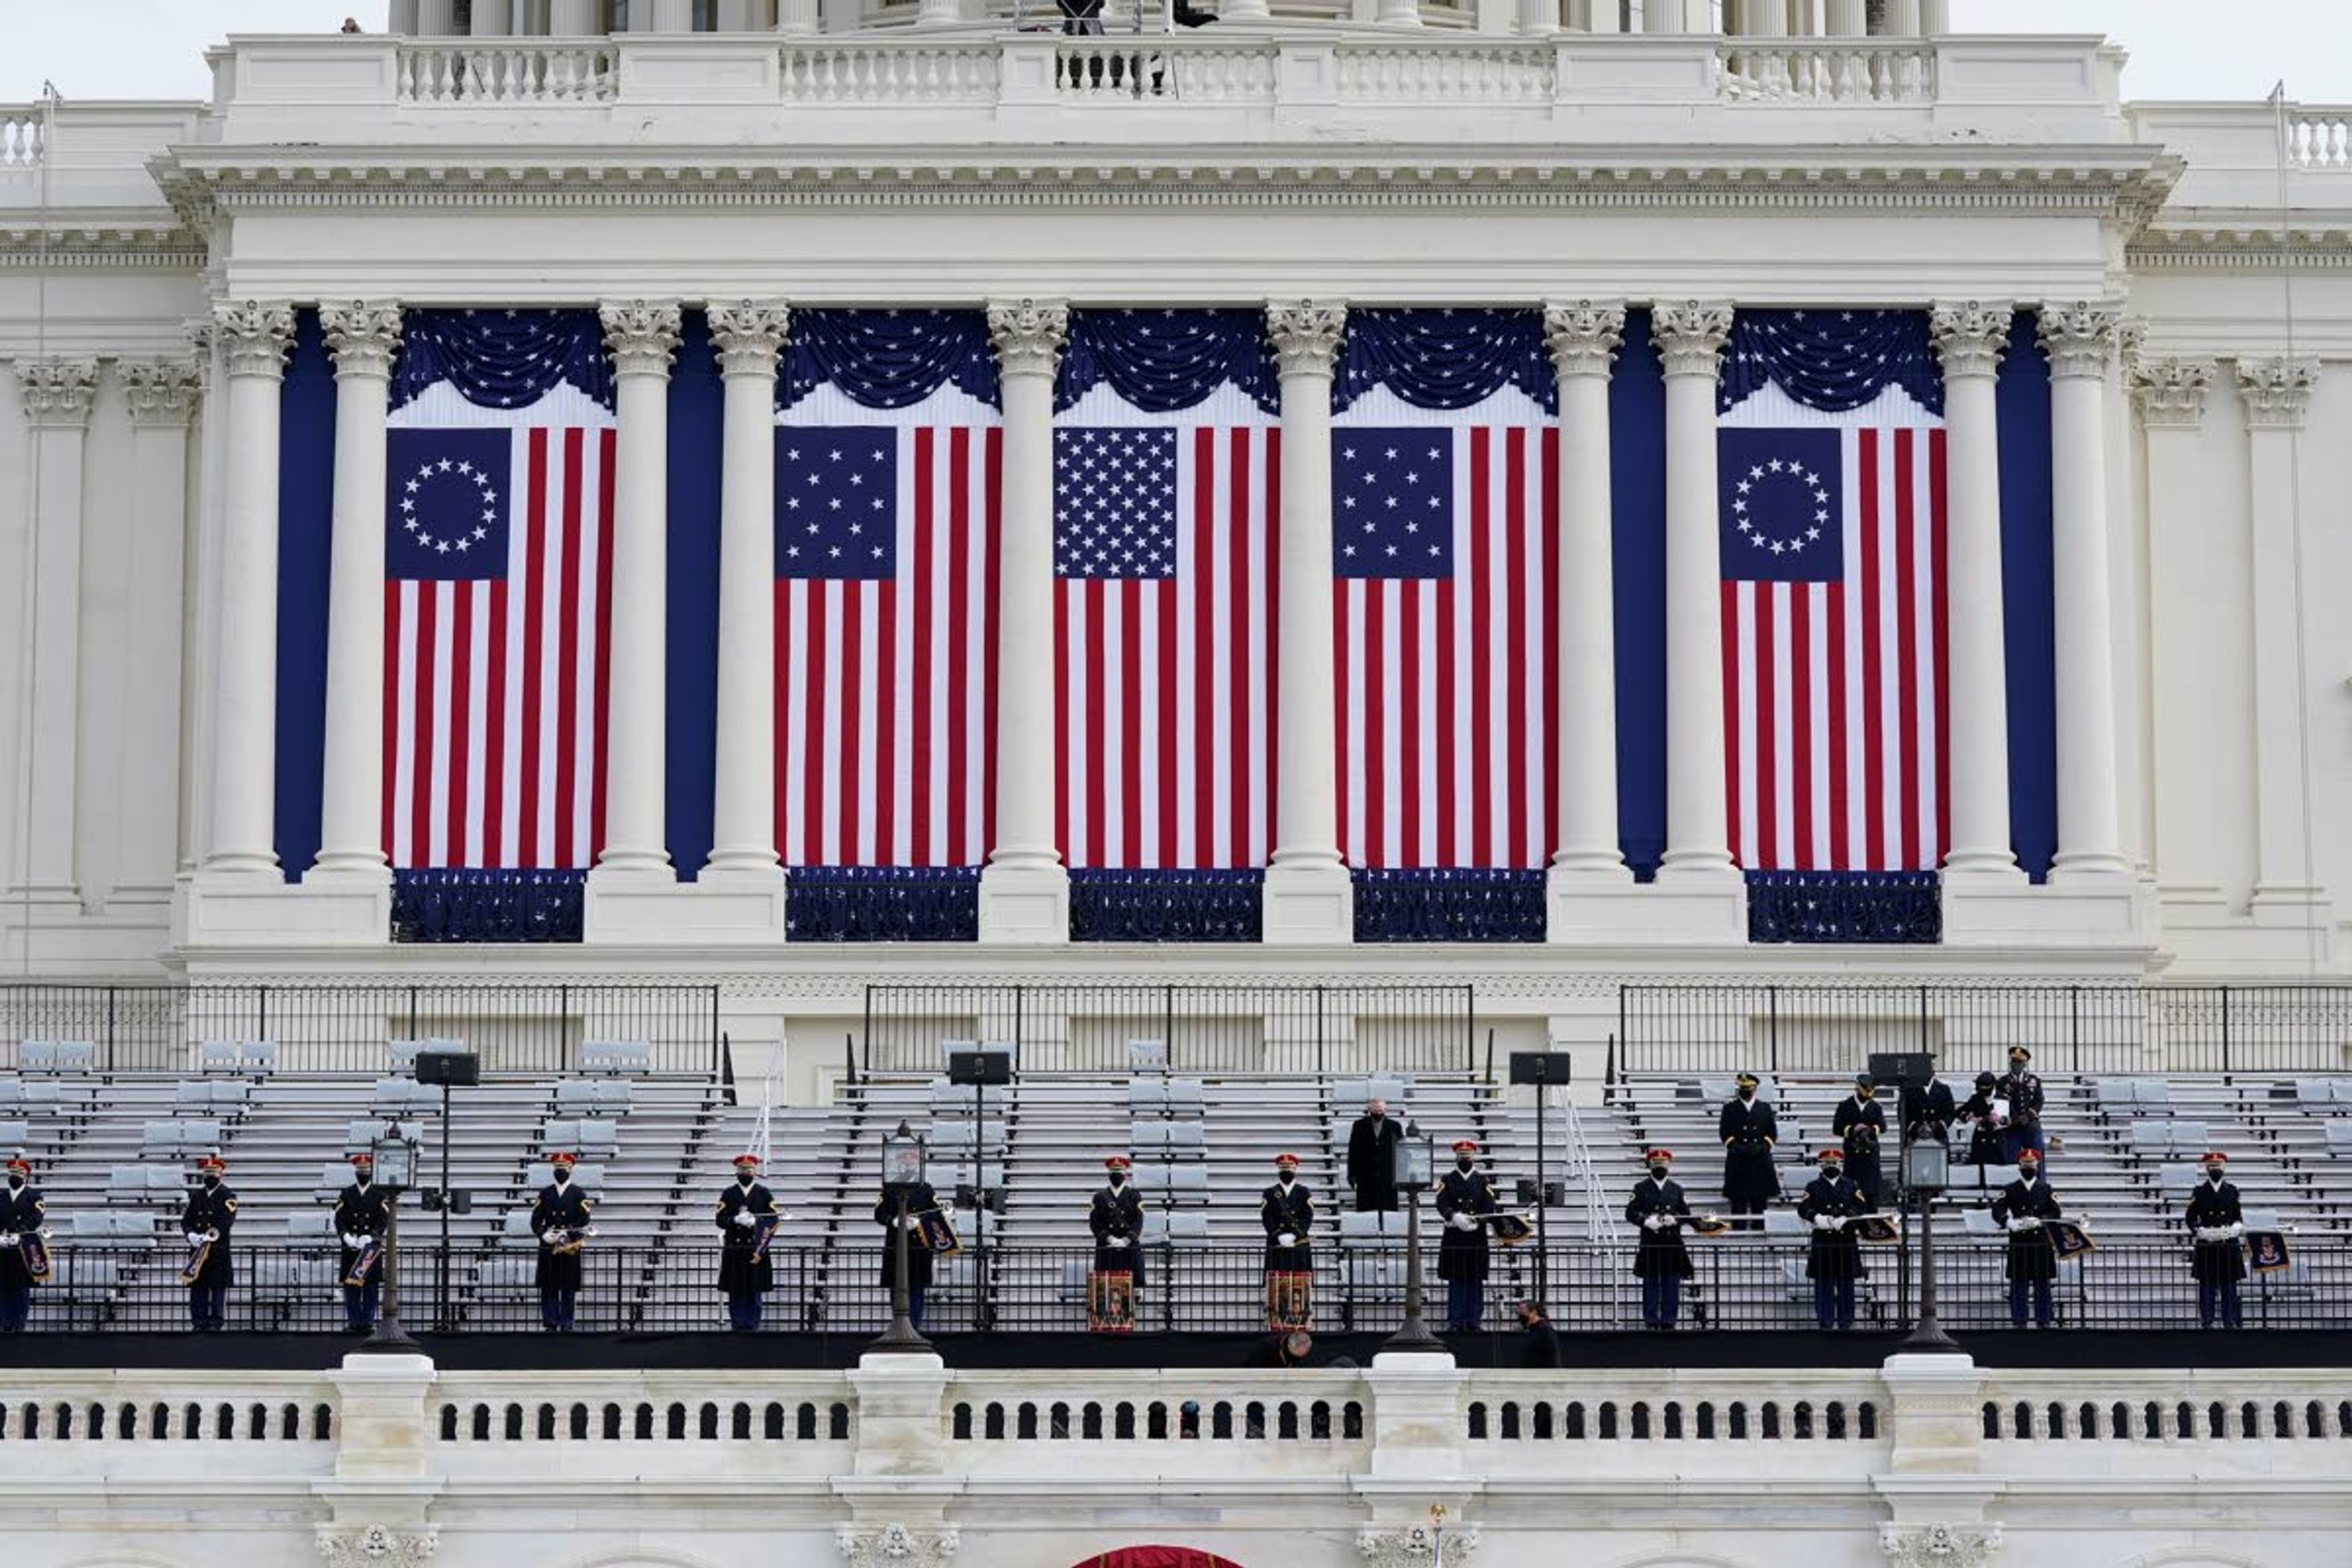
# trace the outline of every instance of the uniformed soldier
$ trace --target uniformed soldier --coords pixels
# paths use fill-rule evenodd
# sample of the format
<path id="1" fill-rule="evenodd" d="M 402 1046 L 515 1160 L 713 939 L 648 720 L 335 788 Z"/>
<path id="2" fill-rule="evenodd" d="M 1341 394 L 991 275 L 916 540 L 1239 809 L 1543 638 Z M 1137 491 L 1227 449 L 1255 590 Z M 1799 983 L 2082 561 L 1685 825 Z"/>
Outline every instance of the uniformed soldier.
<path id="1" fill-rule="evenodd" d="M 2031 1051 L 2019 1045 L 2009 1049 L 2009 1074 L 1997 1085 L 1999 1096 L 2008 1101 L 2008 1119 L 2003 1133 L 2003 1163 L 2016 1163 L 2021 1151 L 2031 1148 L 2040 1159 L 2046 1159 L 2047 1150 L 2042 1124 L 2044 1098 L 2042 1083 L 2029 1068 Z"/>
<path id="2" fill-rule="evenodd" d="M 1856 1075 L 1854 1092 L 1841 1102 L 1832 1119 L 1832 1132 L 1843 1140 L 1846 1175 L 1867 1195 L 1874 1206 L 1882 1194 L 1880 1147 L 1886 1130 L 1885 1110 L 1875 1100 L 1874 1079 L 1869 1073 Z"/>
<path id="3" fill-rule="evenodd" d="M 1973 1093 L 1958 1109 L 1956 1120 L 1970 1128 L 1969 1142 L 1961 1163 L 1972 1165 L 1990 1165 L 2003 1163 L 2002 1133 L 1991 1102 L 1997 1096 L 1999 1079 L 1989 1070 L 1976 1075 Z"/>
<path id="4" fill-rule="evenodd" d="M 1114 1155 L 1105 1159 L 1106 1184 L 1092 1194 L 1088 1224 L 1095 1244 L 1094 1270 L 1098 1273 L 1127 1273 L 1133 1289 L 1140 1289 L 1145 1282 L 1145 1253 L 1140 1244 L 1144 1217 L 1142 1200 L 1129 1179 L 1131 1163 L 1127 1156 Z"/>
<path id="5" fill-rule="evenodd" d="M 908 1322 L 918 1330 L 922 1326 L 926 1294 L 932 1274 L 932 1253 L 924 1240 L 919 1215 L 940 1206 L 932 1185 L 926 1181 L 884 1182 L 874 1212 L 875 1222 L 884 1228 L 885 1237 L 879 1281 L 887 1292 L 896 1285 L 898 1249 L 896 1231 L 903 1225 L 907 1234 L 908 1279 L 907 1297 Z"/>
<path id="6" fill-rule="evenodd" d="M 389 1206 L 383 1193 L 373 1184 L 373 1154 L 363 1151 L 350 1155 L 355 1179 L 340 1193 L 332 1215 L 341 1246 L 338 1278 L 341 1280 L 348 1328 L 356 1332 L 373 1330 L 376 1321 L 384 1263 L 380 1256 L 360 1286 L 348 1282 L 361 1253 L 372 1241 L 380 1244 L 389 1226 Z"/>
<path id="7" fill-rule="evenodd" d="M 1682 1232 L 1693 1215 L 1681 1186 L 1670 1179 L 1671 1150 L 1652 1148 L 1645 1155 L 1648 1176 L 1636 1184 L 1625 1211 L 1627 1223 L 1640 1228 L 1633 1270 L 1643 1282 L 1643 1314 L 1645 1330 L 1670 1331 L 1677 1324 L 1682 1281 L 1696 1273 Z"/>
<path id="8" fill-rule="evenodd" d="M 0 1190 L 0 1333 L 21 1332 L 26 1325 L 34 1280 L 32 1266 L 26 1256 L 28 1238 L 36 1241 L 45 1221 L 46 1205 L 40 1191 L 30 1184 L 31 1164 L 20 1156 L 6 1161 L 5 1188 Z"/>
<path id="9" fill-rule="evenodd" d="M 1261 1222 L 1266 1239 L 1263 1268 L 1269 1279 L 1268 1302 L 1276 1300 L 1271 1277 L 1281 1275 L 1311 1277 L 1313 1263 L 1310 1239 L 1316 1210 L 1311 1191 L 1296 1178 L 1299 1162 L 1296 1154 L 1283 1153 L 1276 1156 L 1276 1181 L 1261 1194 Z M 1301 1310 L 1294 1315 L 1303 1319 L 1305 1301 L 1297 1303 Z"/>
<path id="10" fill-rule="evenodd" d="M 2199 1184 L 2190 1195 L 2184 1215 L 2193 1239 L 2192 1271 L 2199 1289 L 2199 1311 L 2201 1327 L 2211 1328 L 2218 1313 L 2225 1329 L 2242 1328 L 2241 1283 L 2247 1272 L 2241 1240 L 2246 1231 L 2238 1188 L 2225 1180 L 2227 1157 L 2223 1152 L 2209 1151 L 2201 1157 L 2206 1181 Z"/>
<path id="11" fill-rule="evenodd" d="M 1465 1139 L 1454 1142 L 1454 1169 L 1442 1177 L 1434 1204 L 1445 1228 L 1439 1246 L 1438 1274 L 1448 1285 L 1447 1331 L 1466 1333 L 1477 1331 L 1482 1321 L 1486 1282 L 1489 1272 L 1490 1232 L 1482 1216 L 1500 1212 L 1501 1202 L 1491 1176 L 1475 1169 L 1479 1147 L 1475 1141 Z"/>
<path id="12" fill-rule="evenodd" d="M 191 1193 L 182 1215 L 182 1228 L 192 1249 L 208 1240 L 212 1243 L 206 1261 L 189 1288 L 192 1327 L 200 1331 L 218 1331 L 225 1327 L 226 1291 L 235 1279 L 230 1240 L 237 1208 L 236 1195 L 225 1184 L 225 1163 L 218 1155 L 206 1155 L 198 1163 L 199 1184 Z"/>
<path id="13" fill-rule="evenodd" d="M 1718 1121 L 1718 1134 L 1726 1152 L 1722 1192 L 1733 1215 L 1758 1216 L 1780 1192 L 1772 1153 L 1778 1136 L 1777 1118 L 1772 1104 L 1759 1098 L 1759 1079 L 1751 1071 L 1738 1074 L 1735 1097 L 1724 1104 Z M 1741 1229 L 1760 1229 L 1761 1220 L 1751 1218 L 1734 1222 Z"/>
<path id="14" fill-rule="evenodd" d="M 765 1293 L 773 1288 L 772 1262 L 759 1247 L 761 1220 L 781 1222 L 782 1216 L 770 1189 L 758 1180 L 761 1163 L 759 1156 L 746 1152 L 733 1160 L 735 1181 L 721 1192 L 714 1219 L 722 1237 L 722 1252 L 717 1286 L 726 1298 L 732 1331 L 752 1332 L 761 1325 Z"/>
<path id="15" fill-rule="evenodd" d="M 1820 1174 L 1808 1185 L 1798 1205 L 1799 1217 L 1811 1226 L 1807 1272 L 1813 1284 L 1817 1321 L 1822 1329 L 1852 1329 L 1855 1309 L 1856 1283 L 1864 1273 L 1858 1238 L 1851 1232 L 1851 1220 L 1875 1212 L 1875 1203 L 1843 1172 L 1843 1149 L 1829 1147 L 1819 1151 Z"/>
<path id="16" fill-rule="evenodd" d="M 1955 1097 L 1949 1085 L 1936 1073 L 1931 1059 L 1929 1081 L 1923 1087 L 1904 1089 L 1900 1096 L 1899 1109 L 1904 1124 L 1902 1131 L 1905 1135 L 1948 1143 L 1950 1127 L 1958 1116 Z"/>
<path id="17" fill-rule="evenodd" d="M 568 1152 L 551 1153 L 551 1181 L 538 1194 L 531 1215 L 531 1228 L 539 1242 L 536 1280 L 541 1297 L 543 1327 L 550 1332 L 573 1331 L 576 1298 L 583 1278 L 583 1253 L 577 1245 L 559 1251 L 559 1246 L 579 1241 L 588 1231 L 593 1205 L 572 1180 L 577 1157 Z"/>
<path id="18" fill-rule="evenodd" d="M 2040 1156 L 2029 1148 L 2018 1155 L 2018 1179 L 2011 1183 L 1992 1205 L 1992 1217 L 2008 1234 L 2006 1267 L 2012 1326 L 2025 1328 L 2030 1291 L 2036 1326 L 2049 1328 L 2053 1312 L 2053 1286 L 2057 1271 L 2056 1251 L 2044 1222 L 2063 1217 L 2060 1205 L 2040 1171 Z"/>

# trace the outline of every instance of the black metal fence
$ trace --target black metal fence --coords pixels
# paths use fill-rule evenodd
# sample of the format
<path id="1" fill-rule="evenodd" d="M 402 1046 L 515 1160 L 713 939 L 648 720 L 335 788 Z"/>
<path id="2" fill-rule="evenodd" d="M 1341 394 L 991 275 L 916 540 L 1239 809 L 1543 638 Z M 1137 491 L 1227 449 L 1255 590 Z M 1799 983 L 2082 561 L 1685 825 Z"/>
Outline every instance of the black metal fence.
<path id="1" fill-rule="evenodd" d="M 89 1047 L 54 1058 L 65 1070 L 193 1072 L 203 1069 L 205 1045 L 267 1043 L 278 1071 L 384 1073 L 392 1040 L 458 1038 L 481 1056 L 486 1073 L 551 1074 L 574 1069 L 585 1041 L 623 1041 L 649 1047 L 655 1072 L 717 1072 L 720 1056 L 718 986 L 551 984 L 388 984 L 108 985 L 0 983 L 0 1069 L 25 1069 L 26 1043 Z"/>
<path id="2" fill-rule="evenodd" d="M 864 1067 L 871 1074 L 944 1072 L 943 1041 L 1010 1042 L 1022 1074 L 1128 1072 L 1131 1042 L 1160 1042 L 1170 1071 L 1315 1074 L 1367 1070 L 1464 1072 L 1473 1069 L 1474 998 L 1470 985 L 1316 986 L 1045 984 L 869 985 L 866 994 Z"/>
<path id="3" fill-rule="evenodd" d="M 1071 1332 L 1087 1326 L 1084 1283 L 1092 1248 L 992 1248 L 938 1261 L 923 1325 L 929 1332 Z M 697 1332 L 727 1327 L 716 1249 L 591 1246 L 574 1312 L 579 1332 Z M 176 1277 L 184 1254 L 176 1246 L 122 1251 L 58 1245 L 50 1281 L 34 1290 L 34 1331 L 169 1332 L 188 1328 L 188 1292 Z M 1817 1328 L 1803 1243 L 1730 1238 L 1693 1243 L 1696 1275 L 1683 1287 L 1679 1326 L 1687 1331 L 1799 1331 Z M 2058 1331 L 2196 1327 L 2199 1300 L 2185 1244 L 2111 1245 L 2061 1267 L 2053 1295 Z M 541 1320 L 532 1247 L 453 1252 L 444 1289 L 431 1248 L 403 1248 L 401 1315 L 407 1328 L 465 1333 L 537 1330 Z M 1146 1282 L 1135 1294 L 1138 1333 L 1237 1332 L 1265 1326 L 1261 1248 L 1160 1246 L 1145 1249 Z M 879 1248 L 779 1248 L 762 1327 L 772 1331 L 874 1333 L 889 1322 L 889 1300 L 879 1281 Z M 330 1250 L 238 1247 L 225 1317 L 228 1332 L 339 1332 L 346 1324 L 335 1253 Z M 2352 1320 L 2352 1247 L 2301 1246 L 2289 1270 L 2251 1277 L 2242 1289 L 2247 1329 L 2339 1329 Z M 1311 1326 L 1335 1331 L 1390 1331 L 1402 1320 L 1407 1272 L 1402 1247 L 1318 1248 Z M 1615 1331 L 1641 1326 L 1641 1283 L 1630 1274 L 1631 1247 L 1554 1244 L 1547 1258 L 1549 1316 L 1563 1331 Z M 2012 1320 L 2001 1245 L 1942 1241 L 1937 1247 L 1940 1321 L 1959 1331 L 2010 1328 Z M 1916 1321 L 1916 1264 L 1907 1240 L 1865 1247 L 1855 1327 L 1898 1331 Z M 1533 1293 L 1533 1246 L 1498 1253 L 1481 1303 L 1483 1327 L 1509 1329 L 1513 1304 Z M 1433 1330 L 1444 1327 L 1446 1286 L 1435 1277 L 1435 1242 L 1426 1247 L 1426 1318 Z"/>
<path id="4" fill-rule="evenodd" d="M 2025 1045 L 2042 1073 L 2324 1072 L 2352 1070 L 2352 984 L 2224 986 L 2108 984 L 1646 984 L 1621 986 L 1617 1067 L 1637 1073 L 1844 1072 L 1863 1069 L 1873 1051 L 1932 1051 L 1946 1071 L 2001 1070 L 2010 1046 Z"/>

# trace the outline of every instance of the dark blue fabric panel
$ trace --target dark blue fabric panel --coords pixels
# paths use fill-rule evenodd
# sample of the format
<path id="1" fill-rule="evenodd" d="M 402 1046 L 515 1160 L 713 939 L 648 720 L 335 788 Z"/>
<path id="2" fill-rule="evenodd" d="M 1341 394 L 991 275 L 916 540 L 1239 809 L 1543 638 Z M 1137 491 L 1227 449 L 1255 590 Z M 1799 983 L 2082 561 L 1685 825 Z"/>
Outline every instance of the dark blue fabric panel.
<path id="1" fill-rule="evenodd" d="M 1938 875 L 1932 871 L 1874 872 L 1770 871 L 1747 871 L 1748 938 L 1752 943 L 1932 944 L 1941 942 L 1941 912 Z"/>
<path id="2" fill-rule="evenodd" d="M 787 896 L 787 942 L 977 942 L 979 867 L 807 867 L 790 869 Z"/>
<path id="3" fill-rule="evenodd" d="M 669 388 L 667 518 L 666 842 L 680 878 L 695 879 L 709 852 L 713 836 L 720 492 L 723 471 L 723 384 L 712 356 L 705 312 L 691 310 L 684 314 L 682 341 Z"/>
<path id="4" fill-rule="evenodd" d="M 1541 312 L 1531 309 L 1365 309 L 1349 312 L 1345 342 L 1333 389 L 1333 410 L 1343 410 L 1380 384 L 1415 407 L 1437 409 L 1465 408 L 1477 404 L 1507 384 L 1517 386 L 1549 414 L 1557 408 L 1555 375 L 1543 343 Z"/>
<path id="5" fill-rule="evenodd" d="M 275 849 L 286 877 L 298 881 L 315 860 L 320 841 L 336 390 L 316 310 L 299 311 L 296 341 L 281 391 L 280 409 L 275 783 Z"/>
<path id="6" fill-rule="evenodd" d="M 1830 412 L 1846 412 L 1870 404 L 1889 383 L 1898 385 L 1930 413 L 1942 413 L 1943 391 L 1940 370 L 1931 350 L 1925 310 L 1809 309 L 1738 310 L 1719 385 L 1718 407 L 1732 408 L 1769 383 L 1778 384 L 1801 405 Z"/>
<path id="7" fill-rule="evenodd" d="M 474 943 L 578 942 L 583 937 L 586 870 L 446 868 L 394 870 L 391 940 L 405 943 L 469 942 Z"/>
<path id="8" fill-rule="evenodd" d="M 2057 847 L 2056 740 L 2051 395 L 2047 363 L 2037 343 L 2033 315 L 2018 312 L 1997 379 L 2009 763 L 2012 843 L 2018 860 L 2036 883 L 2045 880 Z"/>
<path id="9" fill-rule="evenodd" d="M 402 347 L 393 379 L 391 405 L 398 409 L 437 382 L 447 380 L 469 402 L 484 407 L 509 408 L 532 405 L 560 383 L 567 382 L 610 409 L 614 406 L 613 374 L 598 314 L 593 310 L 422 309 L 404 313 Z"/>
<path id="10" fill-rule="evenodd" d="M 1069 873 L 1071 940 L 1075 942 L 1257 942 L 1262 940 L 1263 871 L 1256 869 L 1074 869 Z"/>
<path id="11" fill-rule="evenodd" d="M 1611 387 L 1613 592 L 1618 807 L 1622 851 L 1638 880 L 1653 879 L 1665 847 L 1666 773 L 1665 688 L 1665 416 L 1662 364 L 1651 338 L 1649 311 L 1630 310 Z"/>
<path id="12" fill-rule="evenodd" d="M 1402 869 L 1353 868 L 1354 937 L 1357 942 L 1542 942 L 1546 937 L 1546 873 L 1541 869 L 1497 868 Z"/>
<path id="13" fill-rule="evenodd" d="M 1056 410 L 1068 408 L 1098 384 L 1108 382 L 1125 401 L 1148 412 L 1172 412 L 1196 405 L 1226 381 L 1239 386 L 1267 414 L 1279 412 L 1278 386 L 1266 342 L 1264 312 L 1255 310 L 1082 310 L 1072 312 L 1069 341 L 1061 363 L 1055 395 Z"/>
<path id="14" fill-rule="evenodd" d="M 983 311 L 931 310 L 812 310 L 793 312 L 789 344 L 778 380 L 777 406 L 789 408 L 827 381 L 855 401 L 868 407 L 897 408 L 919 403 L 947 383 L 990 406 L 1000 406 L 997 369 Z"/>

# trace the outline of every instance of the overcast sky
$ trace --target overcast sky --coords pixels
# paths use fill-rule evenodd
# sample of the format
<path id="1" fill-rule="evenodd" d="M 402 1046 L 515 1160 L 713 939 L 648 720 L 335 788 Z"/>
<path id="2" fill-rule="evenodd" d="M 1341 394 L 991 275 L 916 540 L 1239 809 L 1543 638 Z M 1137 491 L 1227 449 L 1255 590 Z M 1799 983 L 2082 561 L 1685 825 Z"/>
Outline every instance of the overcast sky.
<path id="1" fill-rule="evenodd" d="M 2132 50 L 2126 91 L 2139 99 L 2257 99 L 2283 77 L 2291 97 L 2310 103 L 2352 103 L 2352 3 L 2336 0 L 1951 0 L 1956 23 L 1971 32 L 2075 32 L 2112 34 Z M 387 0 L 0 0 L 8 45 L 0 58 L 0 103 L 29 100 L 48 78 L 68 98 L 204 98 L 210 89 L 200 58 L 204 47 L 232 32 L 324 32 L 353 15 L 372 33 L 383 27 Z"/>

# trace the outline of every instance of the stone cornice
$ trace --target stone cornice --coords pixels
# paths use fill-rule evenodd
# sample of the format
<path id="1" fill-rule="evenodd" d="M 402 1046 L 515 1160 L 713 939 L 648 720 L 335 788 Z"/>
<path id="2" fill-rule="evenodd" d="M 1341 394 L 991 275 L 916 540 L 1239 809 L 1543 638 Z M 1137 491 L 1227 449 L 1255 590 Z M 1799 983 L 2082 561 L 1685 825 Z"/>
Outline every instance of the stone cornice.
<path id="1" fill-rule="evenodd" d="M 0 269 L 33 268 L 200 269 L 207 258 L 203 235 L 173 210 L 159 208 L 100 208 L 44 215 L 17 211 L 0 215 Z"/>

